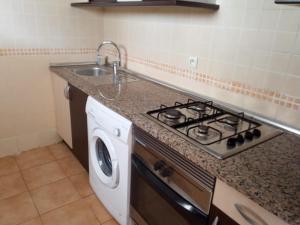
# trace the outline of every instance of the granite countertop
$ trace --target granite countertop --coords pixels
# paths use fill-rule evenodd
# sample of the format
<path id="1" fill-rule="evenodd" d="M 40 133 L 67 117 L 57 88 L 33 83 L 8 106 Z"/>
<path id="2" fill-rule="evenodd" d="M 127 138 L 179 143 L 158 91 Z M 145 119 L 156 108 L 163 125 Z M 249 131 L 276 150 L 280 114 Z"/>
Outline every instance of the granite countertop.
<path id="1" fill-rule="evenodd" d="M 143 79 L 133 82 L 123 83 L 120 89 L 120 95 L 117 94 L 119 88 L 105 81 L 106 78 L 78 76 L 71 72 L 70 67 L 51 67 L 51 70 L 66 80 L 71 84 L 99 101 L 114 111 L 129 119 L 137 126 L 180 153 L 193 162 L 204 169 L 212 175 L 218 178 L 245 195 L 264 208 L 281 218 L 288 223 L 292 225 L 300 224 L 300 137 L 286 133 L 229 158 L 224 160 L 220 160 L 213 157 L 204 151 L 184 140 L 184 139 L 149 119 L 142 114 L 150 110 L 158 108 L 161 104 L 172 105 L 176 101 L 186 102 L 190 97 L 189 96 L 164 86 Z M 112 100 L 106 99 L 114 96 L 119 96 Z"/>

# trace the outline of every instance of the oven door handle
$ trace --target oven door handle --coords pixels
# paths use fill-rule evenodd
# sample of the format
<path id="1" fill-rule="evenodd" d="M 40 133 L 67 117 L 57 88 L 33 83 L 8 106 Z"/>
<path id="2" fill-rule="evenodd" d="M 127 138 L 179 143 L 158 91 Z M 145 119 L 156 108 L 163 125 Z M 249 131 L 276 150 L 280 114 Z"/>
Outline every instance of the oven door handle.
<path id="1" fill-rule="evenodd" d="M 170 201 L 178 207 L 190 213 L 203 218 L 206 219 L 208 218 L 208 215 L 203 212 L 173 190 L 169 187 L 162 181 L 144 164 L 142 159 L 137 155 L 133 153 L 132 158 L 132 164 L 140 175 L 150 183 L 155 189 L 158 192 L 163 196 L 168 198 L 169 202 Z"/>

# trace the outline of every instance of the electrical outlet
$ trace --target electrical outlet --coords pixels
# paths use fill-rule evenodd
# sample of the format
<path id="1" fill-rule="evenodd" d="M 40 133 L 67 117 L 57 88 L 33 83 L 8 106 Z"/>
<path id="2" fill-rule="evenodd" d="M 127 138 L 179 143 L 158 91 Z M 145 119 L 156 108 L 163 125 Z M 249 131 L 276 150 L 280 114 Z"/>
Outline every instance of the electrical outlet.
<path id="1" fill-rule="evenodd" d="M 188 66 L 191 68 L 195 68 L 193 69 L 197 68 L 198 64 L 198 57 L 196 56 L 190 56 L 188 59 Z"/>

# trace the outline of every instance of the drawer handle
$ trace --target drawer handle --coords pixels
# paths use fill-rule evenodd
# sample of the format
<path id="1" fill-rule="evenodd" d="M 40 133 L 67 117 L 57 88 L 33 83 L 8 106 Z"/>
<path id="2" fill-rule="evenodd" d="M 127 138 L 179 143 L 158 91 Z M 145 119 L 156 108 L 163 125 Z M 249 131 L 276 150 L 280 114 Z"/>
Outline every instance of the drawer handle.
<path id="1" fill-rule="evenodd" d="M 219 219 L 218 215 L 216 218 L 215 216 L 215 218 L 211 225 L 218 225 Z"/>
<path id="2" fill-rule="evenodd" d="M 252 210 L 247 207 L 240 204 L 235 204 L 235 206 L 238 211 L 241 215 L 249 224 L 254 225 L 268 225 L 265 221 Z"/>
<path id="3" fill-rule="evenodd" d="M 70 99 L 70 86 L 68 85 L 66 85 L 64 89 L 64 95 L 66 99 Z"/>

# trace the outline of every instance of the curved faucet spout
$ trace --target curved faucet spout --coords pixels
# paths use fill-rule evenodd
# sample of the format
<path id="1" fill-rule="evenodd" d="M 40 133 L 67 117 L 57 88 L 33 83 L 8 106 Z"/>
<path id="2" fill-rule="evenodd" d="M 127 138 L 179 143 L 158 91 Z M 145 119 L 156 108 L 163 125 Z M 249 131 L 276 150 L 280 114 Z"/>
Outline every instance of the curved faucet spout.
<path id="1" fill-rule="evenodd" d="M 121 63 L 121 53 L 119 48 L 117 44 L 111 41 L 106 40 L 102 42 L 99 46 L 97 50 L 97 57 L 101 56 L 100 55 L 100 51 L 103 46 L 108 45 L 112 45 L 117 49 L 118 55 L 118 63 L 117 61 L 119 68 L 122 64 Z M 99 63 L 98 61 L 97 63 Z"/>

